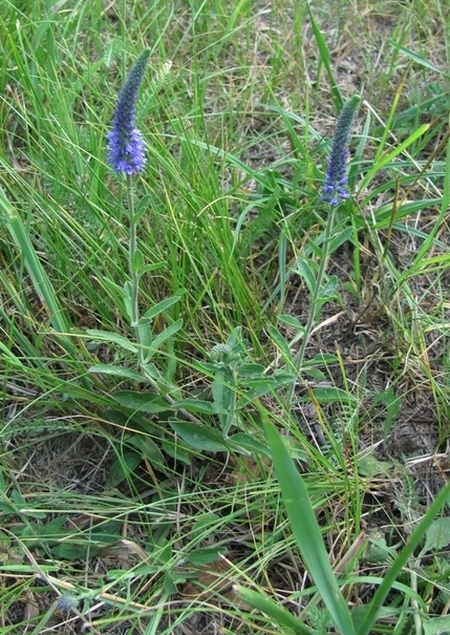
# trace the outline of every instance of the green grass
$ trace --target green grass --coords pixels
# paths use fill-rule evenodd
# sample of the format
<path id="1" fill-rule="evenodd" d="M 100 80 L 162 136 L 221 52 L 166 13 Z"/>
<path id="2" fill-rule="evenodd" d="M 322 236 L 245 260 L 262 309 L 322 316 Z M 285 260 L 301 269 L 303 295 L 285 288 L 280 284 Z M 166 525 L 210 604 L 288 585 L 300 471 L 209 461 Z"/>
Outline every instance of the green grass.
<path id="1" fill-rule="evenodd" d="M 255 3 L 248 1 L 34 3 L 6 0 L 0 18 L 0 378 L 4 392 L 0 405 L 0 633 L 76 632 L 84 623 L 100 634 L 231 633 L 375 633 L 428 635 L 449 630 L 447 448 L 450 392 L 448 331 L 450 302 L 448 236 L 450 200 L 449 80 L 449 8 L 440 0 L 397 3 L 360 1 Z M 125 179 L 115 177 L 106 163 L 106 138 L 118 92 L 136 56 L 148 46 L 152 53 L 138 103 L 137 120 L 147 142 L 147 167 L 132 183 L 142 267 L 139 272 L 139 314 L 149 318 L 148 326 L 133 326 L 128 295 L 130 222 Z M 319 197 L 337 114 L 352 94 L 362 95 L 351 144 L 350 185 L 353 196 L 330 215 Z M 64 594 L 73 599 L 71 610 L 60 610 Z"/>

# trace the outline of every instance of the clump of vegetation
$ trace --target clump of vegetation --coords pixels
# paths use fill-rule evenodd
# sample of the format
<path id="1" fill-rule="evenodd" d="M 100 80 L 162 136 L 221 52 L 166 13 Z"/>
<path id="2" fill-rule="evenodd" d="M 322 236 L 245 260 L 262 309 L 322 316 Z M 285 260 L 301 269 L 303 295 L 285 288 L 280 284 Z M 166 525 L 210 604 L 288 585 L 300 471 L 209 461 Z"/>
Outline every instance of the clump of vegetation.
<path id="1" fill-rule="evenodd" d="M 450 207 L 450 145 L 448 131 L 448 8 L 441 2 L 380 5 L 361 2 L 287 6 L 286 2 L 142 3 L 35 3 L 28 8 L 8 0 L 0 18 L 1 75 L 0 122 L 0 260 L 0 371 L 4 389 L 0 435 L 0 568 L 2 579 L 0 634 L 29 632 L 163 633 L 378 633 L 431 635 L 449 630 L 449 531 L 446 441 L 448 434 L 448 215 Z"/>

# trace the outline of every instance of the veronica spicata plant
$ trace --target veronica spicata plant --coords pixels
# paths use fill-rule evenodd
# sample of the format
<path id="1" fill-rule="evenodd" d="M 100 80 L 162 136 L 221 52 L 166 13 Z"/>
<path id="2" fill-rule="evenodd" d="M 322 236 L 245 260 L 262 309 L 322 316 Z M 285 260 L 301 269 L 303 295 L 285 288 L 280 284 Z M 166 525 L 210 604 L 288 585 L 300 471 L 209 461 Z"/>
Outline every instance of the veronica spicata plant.
<path id="1" fill-rule="evenodd" d="M 297 375 L 301 369 L 309 338 L 314 327 L 317 323 L 323 305 L 335 296 L 335 290 L 338 281 L 336 277 L 324 282 L 333 234 L 333 230 L 335 215 L 335 208 L 343 201 L 351 197 L 348 188 L 348 172 L 349 142 L 353 120 L 361 98 L 355 94 L 344 106 L 338 119 L 330 157 L 324 180 L 321 197 L 328 205 L 326 224 L 322 235 L 321 246 L 315 245 L 313 250 L 319 257 L 319 264 L 309 258 L 300 257 L 297 262 L 297 272 L 305 278 L 312 296 L 311 301 L 311 306 L 306 324 L 303 330 L 303 334 L 299 349 L 293 361 L 293 365 Z M 294 394 L 296 382 L 294 380 L 288 394 L 288 403 L 291 404 Z"/>
<path id="2" fill-rule="evenodd" d="M 132 176 L 142 171 L 146 162 L 144 141 L 141 131 L 135 127 L 135 112 L 140 87 L 142 83 L 150 54 L 150 50 L 146 49 L 139 56 L 120 91 L 112 122 L 112 129 L 108 134 L 109 164 L 116 173 L 124 173 L 127 178 L 127 199 L 130 224 L 129 262 L 130 281 L 125 284 L 125 299 L 132 325 L 135 329 L 138 347 L 139 367 L 143 371 L 144 359 L 142 330 L 139 325 L 139 286 L 140 270 L 142 266 L 142 256 L 137 247 L 137 219 L 135 215 Z"/>
<path id="3" fill-rule="evenodd" d="M 112 121 L 112 127 L 107 136 L 108 142 L 108 162 L 113 171 L 126 177 L 126 193 L 127 201 L 126 208 L 129 219 L 130 233 L 128 255 L 128 265 L 129 275 L 122 292 L 123 301 L 135 335 L 136 344 L 121 336 L 113 336 L 109 333 L 90 330 L 89 334 L 101 341 L 112 341 L 126 350 L 137 353 L 139 371 L 158 393 L 163 395 L 165 402 L 171 405 L 174 400 L 168 394 L 173 387 L 163 376 L 151 361 L 159 347 L 179 330 L 183 324 L 181 319 L 171 324 L 153 337 L 151 324 L 156 317 L 179 300 L 179 296 L 169 297 L 153 305 L 141 317 L 139 309 L 139 287 L 141 275 L 152 266 L 145 266 L 143 256 L 138 246 L 137 224 L 145 209 L 145 205 L 136 213 L 133 188 L 134 177 L 143 171 L 146 162 L 145 153 L 145 145 L 142 133 L 135 125 L 136 104 L 151 51 L 147 49 L 140 54 L 130 72 L 119 94 Z M 141 376 L 128 369 L 120 369 L 100 366 L 90 368 L 90 372 L 119 374 L 141 381 Z"/>

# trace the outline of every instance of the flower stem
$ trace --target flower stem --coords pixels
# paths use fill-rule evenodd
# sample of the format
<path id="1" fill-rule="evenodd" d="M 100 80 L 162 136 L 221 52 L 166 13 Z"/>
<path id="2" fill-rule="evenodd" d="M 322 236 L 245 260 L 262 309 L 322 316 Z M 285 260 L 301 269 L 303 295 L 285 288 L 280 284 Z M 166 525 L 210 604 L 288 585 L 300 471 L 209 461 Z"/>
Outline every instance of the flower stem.
<path id="1" fill-rule="evenodd" d="M 138 347 L 138 369 L 159 395 L 163 396 L 169 405 L 175 404 L 175 400 L 168 394 L 163 392 L 155 379 L 150 376 L 145 367 L 145 354 L 141 332 L 141 328 L 149 328 L 148 324 L 140 327 L 139 322 L 140 315 L 139 308 L 139 284 L 140 276 L 136 266 L 136 254 L 138 250 L 137 241 L 137 222 L 135 212 L 133 189 L 133 174 L 126 174 L 127 199 L 129 219 L 129 250 L 128 259 L 129 273 L 131 284 L 131 322 L 134 329 L 136 342 Z M 201 424 L 200 420 L 189 412 L 184 409 L 178 411 L 183 414 L 185 418 L 196 424 Z"/>
<path id="2" fill-rule="evenodd" d="M 308 317 L 300 347 L 293 361 L 294 368 L 297 374 L 300 373 L 303 363 L 307 346 L 317 318 L 317 310 L 316 306 L 321 295 L 328 262 L 329 252 L 329 245 L 335 218 L 335 207 L 330 205 L 323 234 L 322 251 L 313 294 L 311 299 L 311 303 Z M 296 381 L 295 379 L 289 389 L 287 403 L 291 408 L 294 396 Z"/>
<path id="3" fill-rule="evenodd" d="M 130 233 L 129 238 L 129 272 L 131 284 L 131 321 L 134 326 L 136 340 L 138 347 L 138 366 L 140 371 L 143 372 L 144 360 L 144 353 L 142 347 L 142 340 L 140 332 L 139 319 L 139 271 L 136 270 L 135 263 L 135 257 L 137 250 L 137 223 L 135 217 L 135 212 L 133 190 L 133 179 L 132 175 L 126 174 L 127 184 L 127 198 L 129 218 L 129 229 Z"/>

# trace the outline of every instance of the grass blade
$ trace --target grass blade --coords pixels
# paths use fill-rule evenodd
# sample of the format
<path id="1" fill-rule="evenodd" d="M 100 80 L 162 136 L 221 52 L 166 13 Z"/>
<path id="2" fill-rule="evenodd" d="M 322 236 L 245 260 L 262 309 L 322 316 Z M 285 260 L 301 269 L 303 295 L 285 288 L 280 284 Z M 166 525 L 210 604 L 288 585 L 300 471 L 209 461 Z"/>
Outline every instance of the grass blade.
<path id="1" fill-rule="evenodd" d="M 235 588 L 237 595 L 248 604 L 269 616 L 280 626 L 288 627 L 297 635 L 312 635 L 312 631 L 307 627 L 297 618 L 284 608 L 276 603 L 270 598 L 256 591 L 237 585 Z"/>
<path id="2" fill-rule="evenodd" d="M 331 96 L 337 113 L 341 112 L 344 102 L 344 100 L 340 92 L 332 67 L 328 47 L 324 38 L 315 20 L 309 2 L 307 6 L 314 34 L 321 58 L 327 72 L 331 86 Z"/>
<path id="3" fill-rule="evenodd" d="M 317 587 L 322 599 L 340 632 L 346 635 L 355 635 L 355 631 L 349 610 L 341 592 L 329 561 L 318 523 L 311 505 L 305 485 L 278 432 L 272 424 L 266 422 L 264 427 L 272 453 L 275 470 L 277 475 L 290 524 L 304 562 Z"/>
<path id="4" fill-rule="evenodd" d="M 409 135 L 407 139 L 379 159 L 367 173 L 361 185 L 361 190 L 367 187 L 367 186 L 375 175 L 406 149 L 425 133 L 429 128 L 431 124 L 424 124 Z"/>
<path id="5" fill-rule="evenodd" d="M 6 218 L 6 226 L 13 240 L 23 259 L 27 272 L 31 279 L 36 292 L 45 304 L 50 323 L 53 329 L 59 334 L 66 334 L 70 332 L 69 324 L 63 311 L 59 304 L 53 287 L 37 255 L 29 235 L 23 222 L 20 216 L 15 209 L 9 202 L 3 190 L 0 187 L 0 209 L 4 214 Z M 75 349 L 67 337 L 59 337 L 59 342 L 68 353 L 73 353 Z"/>
<path id="6" fill-rule="evenodd" d="M 450 495 L 450 483 L 448 483 L 436 497 L 430 506 L 428 511 L 412 535 L 408 542 L 404 547 L 385 576 L 371 601 L 363 623 L 358 630 L 358 635 L 369 635 L 376 620 L 380 610 L 398 575 L 413 555 L 415 550 L 419 545 L 434 519 L 441 509 L 449 499 Z"/>

